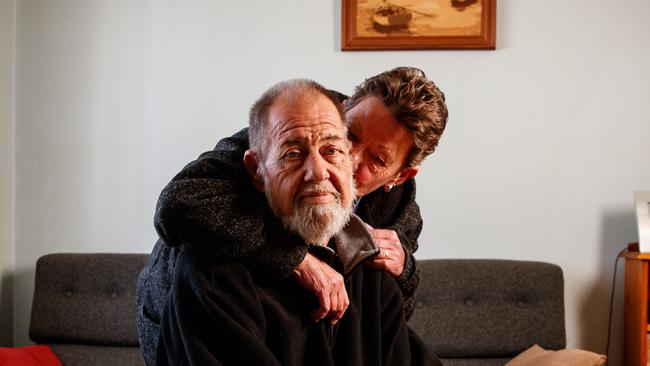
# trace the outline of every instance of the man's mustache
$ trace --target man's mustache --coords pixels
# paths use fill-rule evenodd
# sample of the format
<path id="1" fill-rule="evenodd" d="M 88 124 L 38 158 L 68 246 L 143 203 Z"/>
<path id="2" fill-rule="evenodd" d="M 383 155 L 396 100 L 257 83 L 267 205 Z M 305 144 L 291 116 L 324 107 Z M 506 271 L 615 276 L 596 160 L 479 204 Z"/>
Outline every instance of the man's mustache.
<path id="1" fill-rule="evenodd" d="M 322 181 L 324 182 L 312 183 L 308 183 L 303 186 L 300 190 L 297 195 L 298 199 L 303 198 L 304 196 L 316 193 L 316 194 L 321 193 L 328 193 L 332 194 L 340 201 L 342 198 L 342 194 L 336 190 L 332 183 L 328 181 Z"/>

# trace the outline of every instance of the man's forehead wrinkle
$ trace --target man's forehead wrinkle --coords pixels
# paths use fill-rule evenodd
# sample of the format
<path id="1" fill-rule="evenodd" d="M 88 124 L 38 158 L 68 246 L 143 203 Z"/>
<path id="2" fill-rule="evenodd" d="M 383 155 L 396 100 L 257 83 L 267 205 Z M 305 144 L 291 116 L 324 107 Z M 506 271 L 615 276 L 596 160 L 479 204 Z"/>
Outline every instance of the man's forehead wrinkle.
<path id="1" fill-rule="evenodd" d="M 343 132 L 327 131 L 330 129 L 321 125 L 303 128 L 298 127 L 287 129 L 279 135 L 279 139 L 281 146 L 305 146 L 327 142 L 336 142 L 344 140 Z M 303 130 L 299 132 L 294 131 L 298 129 Z"/>
<path id="2" fill-rule="evenodd" d="M 326 138 L 331 140 L 335 135 L 339 138 L 345 137 L 346 131 L 346 127 L 342 120 L 340 115 L 332 108 L 325 107 L 320 98 L 299 98 L 295 99 L 282 96 L 277 99 L 272 107 L 272 117 L 269 121 L 272 126 L 269 130 L 269 138 L 274 139 L 276 143 L 282 146 L 291 145 L 308 145 L 316 141 Z"/>
<path id="3" fill-rule="evenodd" d="M 343 140 L 343 138 L 341 135 L 328 133 L 328 134 L 325 135 L 321 137 L 321 140 L 326 141 L 336 141 Z"/>
<path id="4" fill-rule="evenodd" d="M 289 146 L 296 146 L 303 147 L 307 145 L 308 145 L 308 139 L 307 139 L 303 137 L 299 137 L 295 138 L 289 138 L 285 140 L 282 141 L 280 146 L 284 147 Z"/>
<path id="5" fill-rule="evenodd" d="M 334 134 L 329 133 L 324 135 L 321 135 L 317 133 L 315 137 L 312 133 L 306 136 L 296 136 L 288 137 L 285 139 L 280 138 L 280 147 L 283 148 L 293 147 L 306 148 L 310 146 L 314 146 L 322 144 L 328 142 L 338 142 L 344 140 L 341 136 Z"/>
<path id="6" fill-rule="evenodd" d="M 308 135 L 326 136 L 337 136 L 337 134 L 332 132 L 332 130 L 340 131 L 342 134 L 343 127 L 339 121 L 332 121 L 326 120 L 324 121 L 318 118 L 304 118 L 304 116 L 300 118 L 288 119 L 281 120 L 276 124 L 277 136 L 290 135 L 296 130 L 306 131 Z"/>

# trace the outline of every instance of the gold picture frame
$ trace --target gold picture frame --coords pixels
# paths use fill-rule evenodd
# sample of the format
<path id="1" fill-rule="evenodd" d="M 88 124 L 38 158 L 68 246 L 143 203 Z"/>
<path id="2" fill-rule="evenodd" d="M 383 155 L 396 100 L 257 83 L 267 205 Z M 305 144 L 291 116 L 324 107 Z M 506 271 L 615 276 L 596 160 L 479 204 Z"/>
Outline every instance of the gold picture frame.
<path id="1" fill-rule="evenodd" d="M 347 51 L 372 50 L 413 50 L 436 49 L 496 49 L 496 0 L 342 0 L 342 50 Z"/>

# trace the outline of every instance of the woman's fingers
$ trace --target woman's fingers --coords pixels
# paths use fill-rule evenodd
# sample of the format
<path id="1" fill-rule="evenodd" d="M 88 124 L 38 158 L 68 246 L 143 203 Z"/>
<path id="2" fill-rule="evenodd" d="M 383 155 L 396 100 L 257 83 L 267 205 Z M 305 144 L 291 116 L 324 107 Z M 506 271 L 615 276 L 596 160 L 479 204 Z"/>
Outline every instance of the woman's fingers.
<path id="1" fill-rule="evenodd" d="M 368 263 L 370 267 L 387 271 L 388 272 L 395 277 L 400 275 L 403 271 L 405 258 L 405 253 L 398 236 L 396 232 L 392 230 L 380 229 L 369 229 L 372 234 L 374 239 L 380 250 L 379 255 L 371 259 Z"/>

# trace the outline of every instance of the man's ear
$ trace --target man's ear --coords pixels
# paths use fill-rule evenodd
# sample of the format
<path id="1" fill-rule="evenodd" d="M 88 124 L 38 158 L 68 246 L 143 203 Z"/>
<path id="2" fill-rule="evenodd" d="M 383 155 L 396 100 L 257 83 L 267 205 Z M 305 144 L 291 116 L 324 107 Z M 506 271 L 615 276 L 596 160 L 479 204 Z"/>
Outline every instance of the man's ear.
<path id="1" fill-rule="evenodd" d="M 260 171 L 259 157 L 255 151 L 248 149 L 244 154 L 243 161 L 244 159 L 244 164 L 253 184 L 259 191 L 264 192 L 264 181 Z"/>
<path id="2" fill-rule="evenodd" d="M 419 171 L 420 168 L 418 164 L 418 166 L 410 166 L 405 168 L 401 170 L 399 174 L 393 182 L 394 185 L 396 186 L 401 184 L 407 180 L 416 176 Z"/>

